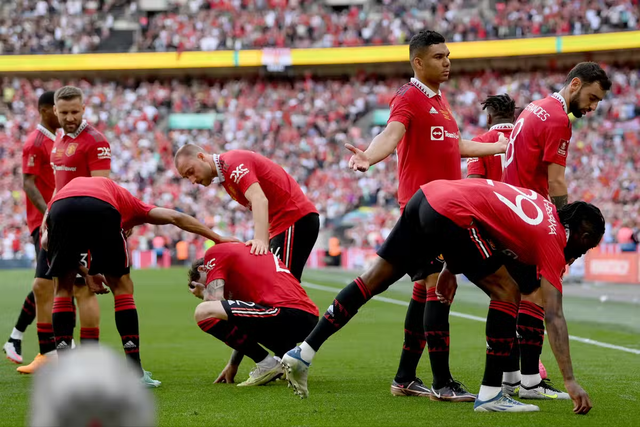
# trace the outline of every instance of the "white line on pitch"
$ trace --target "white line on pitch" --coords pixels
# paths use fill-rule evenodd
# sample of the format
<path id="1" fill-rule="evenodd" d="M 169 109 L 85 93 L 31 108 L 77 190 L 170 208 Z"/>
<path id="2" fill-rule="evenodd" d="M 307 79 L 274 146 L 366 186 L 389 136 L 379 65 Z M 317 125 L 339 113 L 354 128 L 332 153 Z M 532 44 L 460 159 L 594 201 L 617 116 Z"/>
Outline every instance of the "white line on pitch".
<path id="1" fill-rule="evenodd" d="M 571 335 L 569 335 L 569 339 L 575 341 L 600 347 L 617 350 L 634 354 L 640 355 L 640 350 L 616 345 Z M 303 286 L 313 289 L 336 293 L 337 293 L 342 289 L 312 283 L 305 281 L 302 282 Z M 379 301 L 406 307 L 410 304 L 404 301 L 380 296 L 374 296 L 372 299 Z M 449 315 L 475 321 L 486 322 L 486 319 L 481 317 L 458 312 L 451 311 Z"/>

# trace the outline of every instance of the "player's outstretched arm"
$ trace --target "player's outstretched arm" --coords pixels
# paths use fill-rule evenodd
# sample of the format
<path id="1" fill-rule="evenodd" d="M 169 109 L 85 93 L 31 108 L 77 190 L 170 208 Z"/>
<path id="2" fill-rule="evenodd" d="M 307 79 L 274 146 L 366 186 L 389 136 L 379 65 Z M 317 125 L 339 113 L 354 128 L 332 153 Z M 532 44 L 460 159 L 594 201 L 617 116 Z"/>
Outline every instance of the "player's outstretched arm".
<path id="1" fill-rule="evenodd" d="M 204 237 L 218 243 L 233 242 L 237 242 L 238 240 L 234 238 L 223 237 L 214 232 L 194 218 L 190 216 L 171 209 L 161 208 L 155 208 L 148 212 L 147 222 L 153 224 L 161 225 L 170 224 L 174 225 L 184 230 Z"/>
<path id="2" fill-rule="evenodd" d="M 357 148 L 350 144 L 344 146 L 354 154 L 349 161 L 349 168 L 355 171 L 366 172 L 369 167 L 385 159 L 393 153 L 406 131 L 405 125 L 396 121 L 391 121 L 381 133 L 374 138 L 365 152 Z"/>
<path id="3" fill-rule="evenodd" d="M 261 187 L 257 181 L 248 187 L 244 194 L 246 198 L 251 204 L 251 208 L 253 216 L 254 226 L 254 238 L 246 243 L 252 247 L 250 253 L 258 255 L 263 255 L 269 253 L 269 202 Z"/>
<path id="4" fill-rule="evenodd" d="M 242 353 L 234 349 L 228 363 L 218 377 L 213 383 L 233 383 L 238 370 L 240 364 L 244 356 Z"/>
<path id="5" fill-rule="evenodd" d="M 562 293 L 557 289 L 546 279 L 542 276 L 541 283 L 541 288 L 544 302 L 545 316 L 545 322 L 549 337 L 549 341 L 564 379 L 565 386 L 574 403 L 574 412 L 578 414 L 584 414 L 588 413 L 592 406 L 590 399 L 587 393 L 575 380 L 570 356 L 568 331 L 562 308 Z"/>
<path id="6" fill-rule="evenodd" d="M 501 133 L 498 141 L 494 143 L 485 143 L 459 138 L 459 148 L 461 157 L 482 157 L 505 153 L 508 145 L 508 139 Z"/>

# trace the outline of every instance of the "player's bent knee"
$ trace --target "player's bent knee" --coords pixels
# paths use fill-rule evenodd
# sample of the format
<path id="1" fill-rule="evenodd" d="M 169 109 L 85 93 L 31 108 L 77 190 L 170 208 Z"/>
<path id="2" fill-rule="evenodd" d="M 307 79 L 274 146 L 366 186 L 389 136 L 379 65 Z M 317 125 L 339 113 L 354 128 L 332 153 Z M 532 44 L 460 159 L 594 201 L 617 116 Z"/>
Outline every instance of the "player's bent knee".
<path id="1" fill-rule="evenodd" d="M 214 318 L 226 320 L 227 318 L 226 312 L 224 310 L 220 301 L 206 301 L 201 303 L 197 306 L 195 311 L 194 316 L 196 322 L 200 322 L 208 318 Z"/>
<path id="2" fill-rule="evenodd" d="M 430 275 L 425 279 L 417 282 L 423 284 L 427 289 L 436 287 L 438 279 L 440 273 L 435 273 Z"/>
<path id="3" fill-rule="evenodd" d="M 544 304 L 542 297 L 542 292 L 541 294 L 540 288 L 536 288 L 534 291 L 529 294 L 525 295 L 523 294 L 521 300 L 531 302 L 540 306 L 543 306 Z"/>

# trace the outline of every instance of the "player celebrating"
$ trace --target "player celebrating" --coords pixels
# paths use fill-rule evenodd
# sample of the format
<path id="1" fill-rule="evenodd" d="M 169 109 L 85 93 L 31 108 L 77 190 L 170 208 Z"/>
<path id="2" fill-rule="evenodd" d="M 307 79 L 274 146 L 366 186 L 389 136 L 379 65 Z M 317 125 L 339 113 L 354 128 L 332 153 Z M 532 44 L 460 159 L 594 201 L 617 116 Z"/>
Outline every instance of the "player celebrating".
<path id="1" fill-rule="evenodd" d="M 451 64 L 444 36 L 432 31 L 422 31 L 411 39 L 409 47 L 411 65 L 414 71 L 414 78 L 399 89 L 391 102 L 391 111 L 387 126 L 384 131 L 374 138 L 369 147 L 364 152 L 347 143 L 347 148 L 354 153 L 349 162 L 350 169 L 366 172 L 371 166 L 385 159 L 397 149 L 398 155 L 398 199 L 401 211 L 420 186 L 433 180 L 442 179 L 454 180 L 461 179 L 461 157 L 479 157 L 505 153 L 507 139 L 503 137 L 497 143 L 485 144 L 462 139 L 448 102 L 440 90 L 440 85 L 448 80 Z M 404 342 L 397 374 L 391 385 L 391 393 L 398 396 L 430 396 L 433 400 L 473 401 L 476 397 L 464 389 L 461 384 L 453 379 L 449 369 L 449 307 L 439 303 L 435 294 L 436 281 L 444 266 L 440 257 L 429 261 L 428 275 L 414 285 L 413 295 L 406 314 Z M 416 377 L 416 370 L 425 345 L 425 334 L 433 377 L 433 392 Z M 451 276 L 445 269 L 442 276 Z"/>
<path id="2" fill-rule="evenodd" d="M 205 153 L 201 147 L 191 144 L 186 144 L 178 150 L 175 156 L 175 166 L 181 176 L 193 182 L 207 187 L 215 180 L 220 183 L 232 198 L 252 211 L 254 223 L 254 238 L 246 244 L 252 244 L 251 254 L 265 254 L 270 250 L 282 259 L 288 269 L 300 281 L 304 267 L 317 239 L 319 228 L 319 217 L 317 209 L 304 194 L 294 179 L 281 167 L 265 157 L 250 151 L 232 150 L 219 155 Z"/>
<path id="3" fill-rule="evenodd" d="M 584 62 L 576 65 L 569 73 L 561 90 L 541 100 L 530 103 L 520 115 L 511 134 L 505 159 L 504 182 L 533 190 L 552 201 L 559 209 L 568 202 L 568 192 L 565 180 L 565 169 L 571 135 L 571 123 L 569 113 L 578 118 L 595 109 L 612 85 L 603 68 L 592 62 Z M 519 309 L 517 331 L 520 337 L 521 373 L 518 369 L 516 353 L 505 368 L 505 389 L 512 394 L 519 394 L 520 398 L 541 399 L 568 399 L 567 394 L 556 389 L 547 382 L 542 380 L 539 369 L 539 359 L 544 338 L 544 308 L 535 267 L 525 267 L 520 264 L 509 264 L 509 272 L 520 286 L 522 297 Z"/>
<path id="4" fill-rule="evenodd" d="M 22 154 L 23 188 L 27 198 L 26 202 L 27 222 L 36 250 L 36 258 L 44 257 L 37 263 L 41 270 L 37 272 L 31 289 L 52 289 L 51 279 L 46 277 L 46 253 L 40 250 L 40 227 L 47 204 L 50 200 L 55 188 L 53 172 L 50 163 L 50 155 L 55 139 L 55 134 L 59 126 L 58 119 L 53 110 L 54 104 L 54 91 L 47 91 L 40 96 L 38 102 L 38 109 L 40 116 L 40 123 L 35 130 L 28 135 Z M 4 344 L 3 349 L 9 360 L 19 364 L 23 362 L 21 347 L 23 334 L 36 316 L 36 299 L 32 290 L 25 299 L 20 315 L 8 341 Z M 52 331 L 45 330 L 47 326 L 38 321 L 37 326 L 39 341 L 47 342 L 43 355 L 50 351 L 55 351 Z M 37 302 L 41 312 L 51 312 L 52 299 L 43 297 L 52 293 L 51 292 L 39 293 L 40 297 Z"/>
<path id="5" fill-rule="evenodd" d="M 475 404 L 475 411 L 521 412 L 538 410 L 538 406 L 521 404 L 501 392 L 503 364 L 509 355 L 513 340 L 519 294 L 517 286 L 502 265 L 504 257 L 499 251 L 515 256 L 524 263 L 539 266 L 541 277 L 541 288 L 547 309 L 546 316 L 551 344 L 577 413 L 587 413 L 591 406 L 588 396 L 574 379 L 570 355 L 567 328 L 562 312 L 562 275 L 566 263 L 571 263 L 599 243 L 604 233 L 604 218 L 595 206 L 582 202 L 576 202 L 557 211 L 549 201 L 532 191 L 489 180 L 462 180 L 458 181 L 438 181 L 422 186 L 407 205 L 400 219 L 379 251 L 377 260 L 371 268 L 339 293 L 324 316 L 302 344 L 286 353 L 282 361 L 295 392 L 304 398 L 308 395 L 307 382 L 308 368 L 320 346 L 332 335 L 344 326 L 371 297 L 382 292 L 407 273 L 416 281 L 427 274 L 423 260 L 442 253 L 452 273 L 463 273 L 490 295 L 491 301 L 486 325 L 487 343 L 486 366 L 481 389 Z"/>
<path id="6" fill-rule="evenodd" d="M 53 276 L 55 287 L 53 326 L 58 351 L 70 349 L 74 326 L 71 299 L 75 279 L 78 272 L 86 278 L 88 287 L 94 292 L 101 293 L 105 281 L 114 295 L 116 326 L 123 339 L 125 352 L 140 374 L 143 385 L 157 388 L 159 381 L 151 380 L 150 373 L 142 369 L 139 350 L 138 316 L 133 296 L 133 283 L 129 275 L 130 260 L 124 231 L 142 223 L 159 224 L 172 224 L 184 230 L 221 243 L 236 240 L 222 238 L 192 217 L 173 210 L 161 208 L 146 204 L 135 198 L 126 190 L 105 177 L 78 177 L 69 183 L 53 197 L 45 219 L 47 231 L 43 241 L 43 247 L 48 240 L 49 273 Z M 91 253 L 87 268 L 81 264 L 86 253 Z"/>
<path id="7" fill-rule="evenodd" d="M 487 121 L 488 131 L 474 138 L 473 141 L 484 142 L 490 142 L 495 141 L 501 133 L 507 138 L 509 138 L 513 129 L 515 120 L 515 101 L 507 94 L 490 96 L 481 103 L 483 110 L 487 110 Z M 467 158 L 467 178 L 483 178 L 500 181 L 503 173 L 504 154 L 499 154 L 480 158 Z"/>
<path id="8" fill-rule="evenodd" d="M 247 245 L 237 244 L 215 245 L 207 251 L 204 258 L 196 261 L 189 272 L 191 292 L 197 297 L 204 300 L 195 310 L 195 318 L 201 329 L 234 349 L 231 358 L 215 382 L 232 383 L 244 354 L 255 360 L 256 366 L 251 372 L 248 379 L 238 386 L 254 386 L 266 384 L 284 373 L 279 360 L 284 353 L 302 341 L 316 325 L 318 318 L 318 310 L 295 278 L 275 254 L 258 257 L 252 256 Z M 270 356 L 263 346 L 272 351 L 276 357 Z"/>

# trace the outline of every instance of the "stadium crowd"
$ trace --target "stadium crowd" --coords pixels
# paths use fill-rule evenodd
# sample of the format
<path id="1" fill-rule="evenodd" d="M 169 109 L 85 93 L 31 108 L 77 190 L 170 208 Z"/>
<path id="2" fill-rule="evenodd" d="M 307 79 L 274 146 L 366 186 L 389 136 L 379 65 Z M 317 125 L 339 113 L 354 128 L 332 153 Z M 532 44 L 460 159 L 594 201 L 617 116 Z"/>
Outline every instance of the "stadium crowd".
<path id="1" fill-rule="evenodd" d="M 270 47 L 294 47 L 298 48 L 397 44 L 407 42 L 413 34 L 426 27 L 442 33 L 451 42 L 504 38 L 583 34 L 639 29 L 639 0 L 593 0 L 589 1 L 535 0 L 524 3 L 517 0 L 498 1 L 493 9 L 488 1 L 442 0 L 373 0 L 361 7 L 333 8 L 321 2 L 309 0 L 189 0 L 182 2 L 167 2 L 172 6 L 167 12 L 147 13 L 139 10 L 137 0 L 19 0 L 1 3 L 0 8 L 0 54 L 59 53 L 80 53 L 95 51 L 101 42 L 111 34 L 115 20 L 120 17 L 139 22 L 140 34 L 132 48 L 143 51 L 243 49 Z"/>
<path id="2" fill-rule="evenodd" d="M 323 227 L 339 226 L 344 215 L 363 205 L 367 221 L 358 221 L 358 215 L 350 215 L 346 244 L 375 248 L 386 236 L 398 215 L 395 199 L 396 183 L 396 163 L 393 158 L 375 166 L 365 174 L 355 174 L 346 167 L 350 153 L 341 146 L 347 141 L 364 148 L 382 128 L 374 126 L 362 129 L 357 121 L 373 109 L 386 108 L 394 92 L 407 78 L 378 79 L 361 75 L 347 80 L 314 79 L 311 75 L 299 80 L 227 81 L 69 81 L 85 90 L 87 109 L 84 117 L 106 135 L 112 146 L 112 177 L 144 201 L 181 210 L 195 215 L 218 232 L 249 240 L 252 228 L 247 211 L 231 199 L 220 186 L 196 187 L 178 177 L 172 165 L 172 156 L 176 149 L 187 141 L 202 145 L 208 150 L 250 149 L 266 155 L 285 167 L 301 185 L 320 210 Z M 640 217 L 640 106 L 640 70 L 609 68 L 608 72 L 614 83 L 611 94 L 600 105 L 596 112 L 575 121 L 567 174 L 571 200 L 586 199 L 601 206 L 610 226 L 606 239 L 611 243 L 621 227 L 637 228 L 638 224 L 627 220 Z M 5 78 L 3 82 L 4 91 L 0 111 L 5 111 L 6 118 L 0 130 L 0 224 L 3 231 L 0 253 L 3 258 L 33 254 L 26 225 L 21 172 L 21 150 L 25 135 L 37 124 L 36 101 L 42 90 L 59 88 L 64 82 Z M 443 86 L 464 136 L 470 138 L 484 131 L 486 123 L 479 104 L 487 95 L 506 92 L 512 95 L 519 106 L 544 96 L 561 85 L 564 74 L 529 72 L 503 76 L 493 73 L 456 76 Z M 210 130 L 167 130 L 167 116 L 176 112 L 215 112 L 215 127 Z M 173 248 L 182 235 L 173 230 L 150 227 L 138 229 L 132 238 L 133 246 L 145 249 L 164 245 Z"/>

